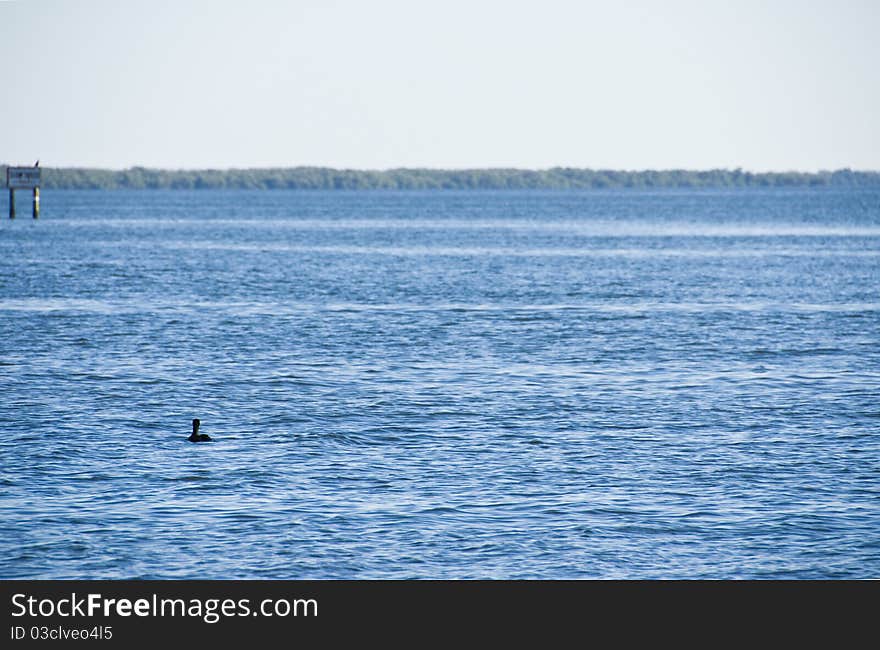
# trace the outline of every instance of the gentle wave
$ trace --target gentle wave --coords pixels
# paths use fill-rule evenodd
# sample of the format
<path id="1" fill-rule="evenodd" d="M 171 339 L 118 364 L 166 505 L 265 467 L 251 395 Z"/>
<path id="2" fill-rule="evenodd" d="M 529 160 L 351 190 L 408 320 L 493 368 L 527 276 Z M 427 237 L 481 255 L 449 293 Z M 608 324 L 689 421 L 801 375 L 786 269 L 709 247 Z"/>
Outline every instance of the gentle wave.
<path id="1" fill-rule="evenodd" d="M 494 313 L 509 314 L 512 318 L 535 313 L 573 312 L 604 313 L 692 312 L 697 313 L 732 312 L 868 313 L 880 311 L 880 303 L 804 303 L 759 301 L 745 302 L 663 302 L 626 300 L 625 304 L 597 302 L 534 304 L 512 303 L 339 303 L 203 301 L 163 300 L 145 301 L 141 299 L 119 300 L 22 298 L 0 300 L 0 311 L 21 312 L 74 312 L 110 315 L 142 313 L 183 312 L 193 313 L 224 312 L 235 315 L 283 315 L 327 312 L 350 313 Z"/>
<path id="2" fill-rule="evenodd" d="M 703 222 L 664 223 L 629 221 L 604 221 L 592 219 L 566 221 L 475 219 L 428 219 L 414 218 L 379 219 L 261 218 L 239 219 L 224 218 L 192 219 L 177 218 L 97 219 L 67 218 L 54 223 L 53 227 L 135 228 L 142 229 L 187 227 L 196 230 L 213 230 L 219 227 L 230 227 L 243 230 L 362 231 L 384 230 L 429 232 L 434 231 L 509 231 L 531 233 L 556 233 L 603 237 L 688 238 L 768 238 L 791 237 L 880 237 L 880 226 L 867 226 L 746 223 L 742 224 L 715 224 Z"/>
<path id="3" fill-rule="evenodd" d="M 173 250 L 203 250 L 261 252 L 282 252 L 312 254 L 364 255 L 411 257 L 443 256 L 448 257 L 546 257 L 601 258 L 612 257 L 635 258 L 725 258 L 760 257 L 880 257 L 880 250 L 839 249 L 819 250 L 812 248 L 764 248 L 740 247 L 725 249 L 710 247 L 705 249 L 687 248 L 573 248 L 561 247 L 543 248 L 483 246 L 479 247 L 433 245 L 429 246 L 404 246 L 302 245 L 271 242 L 249 243 L 239 243 L 198 241 L 164 243 L 162 247 Z"/>

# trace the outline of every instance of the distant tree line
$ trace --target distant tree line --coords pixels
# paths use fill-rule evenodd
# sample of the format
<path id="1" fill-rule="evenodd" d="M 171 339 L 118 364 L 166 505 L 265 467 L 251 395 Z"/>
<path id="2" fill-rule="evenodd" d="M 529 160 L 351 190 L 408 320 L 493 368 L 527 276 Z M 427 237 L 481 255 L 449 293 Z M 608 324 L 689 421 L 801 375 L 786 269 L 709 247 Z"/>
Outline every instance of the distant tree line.
<path id="1" fill-rule="evenodd" d="M 77 168 L 42 168 L 42 187 L 48 189 L 244 189 L 348 190 L 373 189 L 408 190 L 447 189 L 454 190 L 649 188 L 701 188 L 829 186 L 848 187 L 880 186 L 880 172 L 854 171 L 847 169 L 814 173 L 794 172 L 772 172 L 754 173 L 739 169 L 618 171 L 558 167 L 544 170 L 496 169 L 443 170 L 439 169 L 404 168 L 379 171 L 339 169 L 316 167 L 238 169 L 169 170 L 135 167 L 124 170 Z M 0 165 L 0 178 L 5 179 L 6 165 Z"/>

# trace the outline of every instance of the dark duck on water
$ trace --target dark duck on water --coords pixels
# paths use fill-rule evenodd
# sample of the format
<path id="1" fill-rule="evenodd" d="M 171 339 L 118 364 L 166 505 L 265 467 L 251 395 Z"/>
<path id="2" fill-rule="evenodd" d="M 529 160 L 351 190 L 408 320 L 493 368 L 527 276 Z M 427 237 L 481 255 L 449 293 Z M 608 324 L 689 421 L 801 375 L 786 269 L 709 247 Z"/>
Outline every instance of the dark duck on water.
<path id="1" fill-rule="evenodd" d="M 206 434 L 199 434 L 198 430 L 200 426 L 200 419 L 193 419 L 192 424 L 192 428 L 193 428 L 191 436 L 188 439 L 188 441 L 193 442 L 201 442 L 212 441 L 211 437 Z"/>

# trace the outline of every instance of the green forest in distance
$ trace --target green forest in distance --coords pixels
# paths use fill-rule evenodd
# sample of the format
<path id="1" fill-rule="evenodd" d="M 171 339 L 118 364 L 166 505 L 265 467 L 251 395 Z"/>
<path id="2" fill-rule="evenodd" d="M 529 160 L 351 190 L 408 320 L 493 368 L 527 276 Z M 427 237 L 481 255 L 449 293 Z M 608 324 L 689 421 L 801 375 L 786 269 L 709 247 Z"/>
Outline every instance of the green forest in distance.
<path id="1" fill-rule="evenodd" d="M 855 187 L 880 186 L 880 172 L 843 170 L 815 172 L 750 172 L 739 169 L 618 171 L 559 167 L 543 170 L 507 169 L 502 168 L 451 170 L 420 168 L 405 168 L 376 171 L 307 167 L 237 169 L 170 170 L 135 167 L 123 170 L 43 167 L 41 171 L 41 187 L 47 189 L 94 189 L 99 190 L 188 189 L 389 190 L 489 190 L 643 188 L 809 187 L 816 186 Z M 0 165 L 0 178 L 5 179 L 6 165 Z"/>

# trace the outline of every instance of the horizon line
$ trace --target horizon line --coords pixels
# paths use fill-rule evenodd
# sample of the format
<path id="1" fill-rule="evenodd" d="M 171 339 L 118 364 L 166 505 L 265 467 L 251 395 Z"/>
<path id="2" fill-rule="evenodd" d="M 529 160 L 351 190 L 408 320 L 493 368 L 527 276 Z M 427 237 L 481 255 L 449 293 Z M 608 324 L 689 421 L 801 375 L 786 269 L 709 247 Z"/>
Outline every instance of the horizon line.
<path id="1" fill-rule="evenodd" d="M 653 167 L 637 168 L 585 167 L 566 165 L 556 165 L 548 167 L 488 166 L 445 167 L 415 166 L 405 166 L 378 168 L 298 164 L 278 166 L 231 166 L 173 167 L 134 165 L 123 167 L 67 165 L 41 165 L 40 169 L 53 170 L 82 170 L 116 172 L 122 172 L 136 170 L 170 172 L 194 172 L 263 171 L 304 169 L 349 172 L 383 173 L 401 171 L 460 172 L 489 171 L 541 172 L 559 170 L 569 170 L 599 172 L 643 173 L 656 172 L 682 172 L 693 173 L 722 171 L 756 175 L 769 174 L 803 174 L 814 175 L 841 172 L 869 173 L 880 173 L 880 169 L 844 167 L 830 168 L 821 168 L 813 170 L 793 169 L 777 169 L 757 171 L 739 166 L 733 167 Z M 34 167 L 33 163 L 17 164 L 2 162 L 0 167 Z"/>

